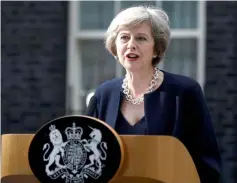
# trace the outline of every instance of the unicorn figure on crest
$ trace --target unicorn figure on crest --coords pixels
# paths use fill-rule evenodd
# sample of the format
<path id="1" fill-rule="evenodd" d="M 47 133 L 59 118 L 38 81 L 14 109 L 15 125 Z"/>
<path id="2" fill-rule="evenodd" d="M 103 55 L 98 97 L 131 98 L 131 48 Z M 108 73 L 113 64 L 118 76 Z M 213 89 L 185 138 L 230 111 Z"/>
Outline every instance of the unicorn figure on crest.
<path id="1" fill-rule="evenodd" d="M 92 151 L 94 153 L 89 156 L 90 163 L 84 166 L 84 168 L 88 168 L 96 164 L 96 165 L 98 169 L 96 172 L 97 174 L 101 173 L 102 167 L 101 159 L 102 160 L 106 160 L 107 155 L 105 150 L 107 150 L 107 146 L 106 142 L 101 142 L 102 138 L 102 136 L 101 131 L 95 128 L 93 128 L 89 126 L 90 129 L 92 129 L 92 131 L 89 136 L 90 136 L 91 139 L 88 140 L 84 139 L 81 141 L 83 144 L 85 148 L 88 152 Z M 100 148 L 102 151 L 104 156 L 102 156 L 102 154 L 100 150 L 96 147 L 100 144 Z"/>

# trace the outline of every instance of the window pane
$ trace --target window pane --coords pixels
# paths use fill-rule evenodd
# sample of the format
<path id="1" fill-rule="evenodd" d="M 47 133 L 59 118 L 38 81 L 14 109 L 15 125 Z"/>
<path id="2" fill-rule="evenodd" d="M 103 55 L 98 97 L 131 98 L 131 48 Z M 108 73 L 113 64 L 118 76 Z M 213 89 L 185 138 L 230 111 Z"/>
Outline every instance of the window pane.
<path id="1" fill-rule="evenodd" d="M 124 9 L 132 6 L 139 5 L 151 5 L 155 6 L 155 1 L 121 1 L 121 9 Z"/>
<path id="2" fill-rule="evenodd" d="M 111 79 L 115 77 L 116 71 L 116 60 L 110 55 L 108 51 L 105 50 L 104 45 L 102 40 L 81 40 L 80 43 L 81 50 L 80 50 L 82 58 L 82 72 L 83 90 L 88 91 L 96 88 L 103 82 L 109 79 Z"/>
<path id="3" fill-rule="evenodd" d="M 114 2 L 112 1 L 91 1 L 85 2 L 87 1 L 81 1 L 80 3 L 80 7 L 79 11 L 80 15 L 80 28 L 81 30 L 86 29 L 107 29 L 107 28 L 112 20 L 112 19 L 114 15 Z"/>
<path id="4" fill-rule="evenodd" d="M 165 1 L 162 3 L 162 7 L 166 12 L 170 18 L 171 28 L 197 28 L 197 1 Z"/>
<path id="5" fill-rule="evenodd" d="M 197 56 L 197 40 L 195 39 L 173 39 L 175 40 L 171 40 L 171 42 L 165 57 L 163 61 L 164 63 L 164 70 L 168 71 L 173 73 L 180 74 L 191 77 L 196 80 L 196 76 Z"/>

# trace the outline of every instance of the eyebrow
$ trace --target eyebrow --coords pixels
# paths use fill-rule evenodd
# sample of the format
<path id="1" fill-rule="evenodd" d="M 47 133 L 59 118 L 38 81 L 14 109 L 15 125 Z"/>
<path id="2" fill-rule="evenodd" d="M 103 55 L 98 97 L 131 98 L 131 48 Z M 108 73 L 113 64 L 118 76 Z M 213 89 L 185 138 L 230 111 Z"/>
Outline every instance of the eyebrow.
<path id="1" fill-rule="evenodd" d="M 149 35 L 145 33 L 139 33 L 136 35 L 142 36 L 149 37 Z M 119 35 L 126 34 L 130 34 L 130 33 L 125 31 L 121 31 L 119 34 Z"/>
<path id="2" fill-rule="evenodd" d="M 138 35 L 143 35 L 141 36 L 149 37 L 149 35 L 145 33 L 138 33 Z"/>

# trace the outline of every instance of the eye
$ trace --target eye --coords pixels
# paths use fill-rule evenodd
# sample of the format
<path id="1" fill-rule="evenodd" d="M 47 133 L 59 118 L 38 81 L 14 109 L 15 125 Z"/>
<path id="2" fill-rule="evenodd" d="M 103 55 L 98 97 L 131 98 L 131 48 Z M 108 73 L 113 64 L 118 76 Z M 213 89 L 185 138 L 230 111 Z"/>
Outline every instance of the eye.
<path id="1" fill-rule="evenodd" d="M 140 41 L 146 41 L 147 39 L 145 37 L 139 36 L 137 39 Z"/>
<path id="2" fill-rule="evenodd" d="M 128 36 L 124 35 L 119 38 L 122 40 L 128 40 L 130 38 Z"/>

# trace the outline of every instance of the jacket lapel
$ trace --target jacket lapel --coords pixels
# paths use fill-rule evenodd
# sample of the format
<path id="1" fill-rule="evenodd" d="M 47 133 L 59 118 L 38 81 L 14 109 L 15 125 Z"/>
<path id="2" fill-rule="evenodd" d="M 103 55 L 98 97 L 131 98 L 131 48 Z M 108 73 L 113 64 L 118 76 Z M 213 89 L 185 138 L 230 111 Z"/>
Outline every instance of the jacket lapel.
<path id="1" fill-rule="evenodd" d="M 122 100 L 122 96 L 120 90 L 121 92 L 122 80 L 123 82 L 122 78 L 114 87 L 113 92 L 111 92 L 111 96 L 109 97 L 108 106 L 106 117 L 106 122 L 113 128 L 115 128 L 117 118 L 119 110 L 120 110 L 120 104 Z"/>
<path id="2" fill-rule="evenodd" d="M 154 92 L 154 93 L 146 95 L 145 96 L 145 101 L 144 105 L 145 109 L 145 115 L 147 123 L 148 134 L 151 135 L 156 135 L 161 133 L 164 129 L 164 124 L 165 123 L 161 122 L 161 118 L 162 110 L 160 110 L 164 105 L 164 101 L 166 97 L 166 93 L 164 92 Z"/>
<path id="3" fill-rule="evenodd" d="M 175 122 L 175 116 L 174 116 L 176 112 L 175 110 L 176 106 L 176 97 L 170 93 L 168 93 L 164 91 L 157 91 L 155 92 L 150 94 L 145 97 L 145 114 L 147 123 L 148 133 L 150 135 L 168 135 L 172 134 Z"/>

